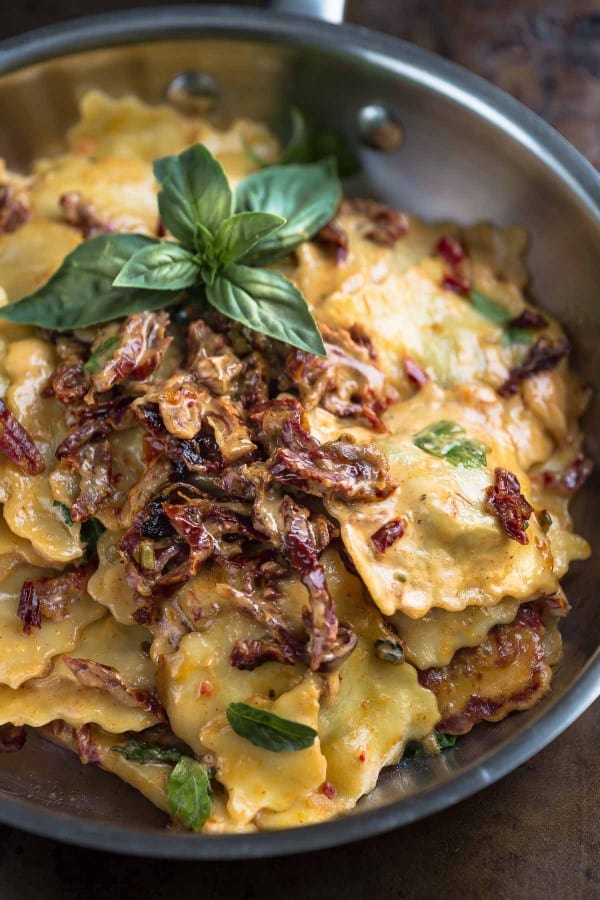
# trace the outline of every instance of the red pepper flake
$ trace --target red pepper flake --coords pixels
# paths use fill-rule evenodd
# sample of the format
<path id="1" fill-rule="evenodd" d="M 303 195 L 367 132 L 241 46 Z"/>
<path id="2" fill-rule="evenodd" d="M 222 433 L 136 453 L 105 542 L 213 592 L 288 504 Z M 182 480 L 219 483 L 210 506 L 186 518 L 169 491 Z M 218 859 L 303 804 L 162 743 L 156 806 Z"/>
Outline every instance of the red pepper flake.
<path id="1" fill-rule="evenodd" d="M 212 683 L 208 681 L 202 681 L 199 692 L 199 696 L 205 696 L 209 697 L 213 695 L 214 691 L 214 687 Z"/>
<path id="2" fill-rule="evenodd" d="M 409 380 L 414 384 L 420 387 L 422 386 L 430 380 L 427 374 L 410 356 L 406 356 L 404 360 L 404 369 Z"/>
<path id="3" fill-rule="evenodd" d="M 495 471 L 495 483 L 486 490 L 485 510 L 498 518 L 507 536 L 523 545 L 529 542 L 526 532 L 533 509 L 524 496 L 520 493 L 520 484 L 517 477 L 509 470 L 498 467 Z"/>
<path id="4" fill-rule="evenodd" d="M 375 532 L 371 536 L 371 540 L 376 549 L 379 553 L 384 554 L 388 548 L 404 534 L 406 524 L 404 519 L 400 518 L 391 520 L 383 525 Z"/>
<path id="5" fill-rule="evenodd" d="M 321 791 L 329 800 L 333 800 L 336 794 L 336 789 L 334 785 L 326 780 L 321 787 Z"/>
<path id="6" fill-rule="evenodd" d="M 437 253 L 450 265 L 453 266 L 463 261 L 466 257 L 466 251 L 462 243 L 455 237 L 451 235 L 444 235 L 439 240 L 436 249 Z"/>
<path id="7" fill-rule="evenodd" d="M 363 752 L 361 752 L 358 757 L 358 760 L 362 763 L 364 763 L 366 759 L 366 754 Z"/>

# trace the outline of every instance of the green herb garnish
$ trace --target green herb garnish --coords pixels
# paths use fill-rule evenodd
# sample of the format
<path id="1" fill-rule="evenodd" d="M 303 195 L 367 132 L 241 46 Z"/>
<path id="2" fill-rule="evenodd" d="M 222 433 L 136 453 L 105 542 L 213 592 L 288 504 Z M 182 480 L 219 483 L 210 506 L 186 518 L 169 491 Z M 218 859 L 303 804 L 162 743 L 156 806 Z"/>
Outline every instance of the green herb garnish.
<path id="1" fill-rule="evenodd" d="M 466 437 L 466 432 L 458 423 L 447 420 L 440 420 L 424 429 L 413 436 L 413 443 L 420 449 L 432 455 L 443 458 L 455 466 L 461 466 L 467 468 L 485 467 L 487 460 L 486 454 L 490 448 L 480 442 Z"/>
<path id="2" fill-rule="evenodd" d="M 124 755 L 127 760 L 143 764 L 155 762 L 175 765 L 181 759 L 182 755 L 180 751 L 175 748 L 150 743 L 130 737 L 124 745 L 111 747 L 112 751 Z"/>
<path id="3" fill-rule="evenodd" d="M 185 826 L 196 832 L 200 830 L 211 814 L 212 807 L 210 778 L 208 768 L 203 764 L 187 756 L 182 756 L 175 766 L 169 777 L 167 784 L 167 798 L 174 817 Z"/>
<path id="4" fill-rule="evenodd" d="M 62 517 L 64 521 L 67 526 L 72 526 L 75 524 L 71 516 L 70 509 L 64 504 L 58 501 L 54 500 L 53 502 L 53 506 L 59 508 Z"/>
<path id="5" fill-rule="evenodd" d="M 438 745 L 441 750 L 451 748 L 455 746 L 457 741 L 457 737 L 456 735 L 441 733 L 443 732 L 434 731 L 433 733 L 437 741 Z"/>
<path id="6" fill-rule="evenodd" d="M 404 651 L 401 643 L 397 640 L 389 638 L 375 640 L 375 655 L 381 660 L 394 665 L 398 665 L 404 662 Z"/>
<path id="7" fill-rule="evenodd" d="M 500 304 L 475 290 L 471 290 L 468 295 L 470 301 L 472 306 L 475 310 L 489 321 L 494 324 L 503 326 L 512 318 L 512 314 Z"/>
<path id="8" fill-rule="evenodd" d="M 505 347 L 517 343 L 531 343 L 532 339 L 531 333 L 528 329 L 519 327 L 512 327 L 508 324 L 513 318 L 512 314 L 499 303 L 475 290 L 471 290 L 468 295 L 472 307 L 480 314 L 493 324 L 503 328 L 502 341 Z"/>
<path id="9" fill-rule="evenodd" d="M 92 517 L 81 524 L 80 533 L 80 539 L 86 546 L 86 555 L 89 556 L 95 552 L 98 540 L 101 534 L 106 530 L 104 525 L 96 518 Z"/>
<path id="10" fill-rule="evenodd" d="M 48 282 L 31 295 L 0 309 L 0 318 L 60 331 L 100 324 L 144 310 L 160 309 L 183 300 L 182 291 L 188 291 L 187 301 L 209 304 L 225 315 L 250 328 L 304 350 L 324 356 L 326 352 L 317 325 L 301 292 L 279 272 L 255 267 L 287 253 L 314 234 L 333 217 L 341 198 L 341 187 L 332 158 L 305 165 L 274 166 L 255 173 L 240 184 L 235 198 L 221 165 L 203 145 L 197 145 L 180 154 L 155 161 L 154 172 L 161 189 L 157 198 L 162 222 L 177 241 L 165 241 L 135 234 L 106 234 L 85 241 L 69 254 Z M 116 346 L 101 346 L 86 364 L 88 373 L 101 369 L 103 356 Z"/>
<path id="11" fill-rule="evenodd" d="M 302 750 L 312 746 L 318 733 L 312 728 L 303 724 L 288 720 L 268 711 L 251 706 L 245 703 L 238 702 L 229 704 L 226 713 L 228 721 L 234 732 L 257 746 L 274 752 Z"/>
<path id="12" fill-rule="evenodd" d="M 414 740 L 407 743 L 404 749 L 403 757 L 410 759 L 421 759 L 428 755 L 424 750 L 422 742 Z M 457 740 L 457 736 L 438 732 L 434 730 L 433 735 L 440 750 L 450 749 L 456 745 Z"/>
<path id="13" fill-rule="evenodd" d="M 112 354 L 113 350 L 120 344 L 120 338 L 115 335 L 104 340 L 91 355 L 83 366 L 83 371 L 89 374 L 95 373 L 101 370 Z"/>

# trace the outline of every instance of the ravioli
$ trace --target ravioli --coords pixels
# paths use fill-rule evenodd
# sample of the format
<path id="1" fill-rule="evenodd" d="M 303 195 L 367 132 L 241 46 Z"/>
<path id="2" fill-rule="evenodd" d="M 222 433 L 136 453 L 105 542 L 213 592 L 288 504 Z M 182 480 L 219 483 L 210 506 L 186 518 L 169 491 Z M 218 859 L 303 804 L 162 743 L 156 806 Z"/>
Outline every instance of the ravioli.
<path id="1" fill-rule="evenodd" d="M 536 517 L 531 518 L 527 544 L 517 544 L 504 534 L 498 522 L 484 507 L 487 488 L 493 483 L 493 468 L 500 466 L 516 474 L 526 496 L 530 492 L 527 476 L 519 467 L 509 436 L 502 429 L 502 407 L 485 388 L 445 392 L 430 383 L 413 399 L 391 408 L 384 421 L 391 432 L 376 442 L 389 460 L 391 476 L 398 485 L 388 499 L 362 504 L 327 501 L 327 506 L 340 522 L 343 540 L 373 599 L 386 616 L 398 611 L 417 619 L 434 607 L 457 612 L 469 606 L 493 606 L 507 596 L 523 601 L 535 595 L 554 593 L 558 587 L 550 545 Z M 467 468 L 426 452 L 415 445 L 412 438 L 423 428 L 442 419 L 460 424 L 470 437 L 489 447 L 486 466 Z M 405 523 L 404 534 L 381 555 L 374 545 L 371 536 L 383 525 L 399 518 Z"/>
<path id="2" fill-rule="evenodd" d="M 16 689 L 26 681 L 46 674 L 54 658 L 63 653 L 72 651 L 77 644 L 84 629 L 105 614 L 104 609 L 85 594 L 71 605 L 67 616 L 59 622 L 43 618 L 41 628 L 33 628 L 30 635 L 23 633 L 23 622 L 16 616 L 22 584 L 27 580 L 57 574 L 48 570 L 21 563 L 15 566 L 0 584 L 0 684 Z"/>
<path id="3" fill-rule="evenodd" d="M 18 725 L 41 726 L 59 718 L 76 729 L 88 723 L 96 723 L 107 731 L 118 734 L 127 731 L 139 731 L 157 723 L 156 717 L 141 707 L 125 705 L 107 691 L 82 685 L 77 680 L 61 654 L 57 657 L 49 674 L 43 677 L 30 679 L 15 690 L 0 685 L 0 725 L 9 722 Z M 133 689 L 151 690 L 154 683 L 154 667 L 148 656 L 143 653 L 141 645 L 150 635 L 138 626 L 125 629 L 108 616 L 85 629 L 80 640 L 67 655 L 91 660 L 113 667 Z"/>

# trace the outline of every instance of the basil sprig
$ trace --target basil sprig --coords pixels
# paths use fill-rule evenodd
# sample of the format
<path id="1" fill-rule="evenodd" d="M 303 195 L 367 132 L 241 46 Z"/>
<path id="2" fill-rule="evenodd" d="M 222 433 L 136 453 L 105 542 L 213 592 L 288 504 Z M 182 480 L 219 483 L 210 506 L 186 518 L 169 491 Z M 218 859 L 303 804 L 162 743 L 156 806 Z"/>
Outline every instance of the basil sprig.
<path id="1" fill-rule="evenodd" d="M 212 809 L 210 776 L 207 766 L 187 756 L 182 756 L 173 769 L 167 781 L 167 797 L 170 809 L 175 819 L 188 828 L 196 832 L 200 830 L 210 815 Z"/>
<path id="2" fill-rule="evenodd" d="M 443 458 L 455 466 L 461 466 L 467 468 L 475 468 L 485 466 L 487 461 L 486 453 L 490 449 L 480 442 L 467 437 L 465 431 L 458 423 L 448 420 L 441 420 L 416 433 L 412 439 L 415 446 L 431 455 Z"/>
<path id="3" fill-rule="evenodd" d="M 162 222 L 176 240 L 161 240 L 137 234 L 106 234 L 87 240 L 75 248 L 45 285 L 31 295 L 0 309 L 0 318 L 60 331 L 104 323 L 141 311 L 159 309 L 184 299 L 183 291 L 188 291 L 187 299 L 198 304 L 206 301 L 225 315 L 250 328 L 304 350 L 324 356 L 326 352 L 319 330 L 301 292 L 279 272 L 255 267 L 284 254 L 311 237 L 334 216 L 341 197 L 341 187 L 332 158 L 308 165 L 275 166 L 256 172 L 239 185 L 235 198 L 221 165 L 203 145 L 193 146 L 179 155 L 156 160 L 153 171 L 160 186 L 158 204 Z"/>
<path id="4" fill-rule="evenodd" d="M 229 723 L 234 732 L 258 747 L 274 752 L 302 750 L 312 746 L 318 733 L 311 727 L 281 717 L 267 710 L 261 709 L 242 702 L 229 703 L 226 714 Z"/>
<path id="5" fill-rule="evenodd" d="M 127 760 L 143 764 L 153 763 L 174 764 L 178 763 L 182 756 L 181 752 L 175 748 L 158 744 L 154 744 L 135 738 L 129 738 L 124 745 L 118 745 L 111 747 L 112 751 L 124 755 Z"/>

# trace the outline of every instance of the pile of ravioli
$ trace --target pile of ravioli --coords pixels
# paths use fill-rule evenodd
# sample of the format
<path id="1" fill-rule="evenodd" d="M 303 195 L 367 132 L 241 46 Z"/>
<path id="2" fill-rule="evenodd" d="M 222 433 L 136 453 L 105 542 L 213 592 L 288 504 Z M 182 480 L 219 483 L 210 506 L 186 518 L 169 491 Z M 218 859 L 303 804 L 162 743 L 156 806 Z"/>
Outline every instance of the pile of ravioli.
<path id="1" fill-rule="evenodd" d="M 565 360 L 522 381 L 515 392 L 504 397 L 499 390 L 528 349 L 506 341 L 502 326 L 489 320 L 448 284 L 446 261 L 436 250 L 443 235 L 455 235 L 468 249 L 473 287 L 517 317 L 526 309 L 523 231 L 482 225 L 463 231 L 448 223 L 428 226 L 407 215 L 405 233 L 391 241 L 377 240 L 369 207 L 347 203 L 334 223 L 348 238 L 344 259 L 323 241 L 305 242 L 281 268 L 305 294 L 319 324 L 340 330 L 360 325 L 367 333 L 381 371 L 396 399 L 381 416 L 383 429 L 338 416 L 319 405 L 307 411 L 311 432 L 321 442 L 347 435 L 384 453 L 396 488 L 383 499 L 360 501 L 325 500 L 326 511 L 338 524 L 348 564 L 333 545 L 321 557 L 338 617 L 352 624 L 357 646 L 335 673 L 312 672 L 306 665 L 267 662 L 248 671 L 232 667 L 229 656 L 236 641 L 263 637 L 263 629 L 240 610 L 225 605 L 206 623 L 201 617 L 183 632 L 136 624 L 135 600 L 117 544 L 123 532 L 120 514 L 145 469 L 139 429 L 116 432 L 110 437 L 120 502 L 96 514 L 106 529 L 98 541 L 98 567 L 66 617 L 25 633 L 16 612 L 23 582 L 56 575 L 85 557 L 79 524 L 66 523 L 62 508 L 71 502 L 77 476 L 62 470 L 54 452 L 67 433 L 62 406 L 45 390 L 58 361 L 53 340 L 35 329 L 0 321 L 0 396 L 40 449 L 47 467 L 42 475 L 27 475 L 6 458 L 0 458 L 0 724 L 32 726 L 77 752 L 83 727 L 95 750 L 88 758 L 127 781 L 167 813 L 168 764 L 138 764 L 117 751 L 130 736 L 160 725 L 151 710 L 121 702 L 116 695 L 78 680 L 64 658 L 88 659 L 114 668 L 131 688 L 158 694 L 174 734 L 201 759 L 209 754 L 215 771 L 213 810 L 204 832 L 235 832 L 288 827 L 322 821 L 348 810 L 375 786 L 380 770 L 400 760 L 407 745 L 422 741 L 435 753 L 435 730 L 463 733 L 479 720 L 495 721 L 538 701 L 550 687 L 551 667 L 561 655 L 557 620 L 569 608 L 559 585 L 571 562 L 588 556 L 588 544 L 571 530 L 569 474 L 580 458 L 581 438 L 577 424 L 586 396 Z M 259 157 L 276 159 L 278 143 L 262 125 L 239 119 L 225 132 L 166 107 L 149 107 L 132 98 L 114 100 L 95 92 L 85 96 L 65 154 L 37 162 L 27 178 L 0 169 L 0 181 L 25 195 L 31 217 L 0 237 L 0 294 L 4 303 L 16 300 L 42 285 L 83 237 L 61 214 L 60 197 L 77 190 L 115 230 L 156 234 L 158 213 L 151 161 L 201 141 L 217 156 L 234 184 L 254 169 L 245 149 L 250 145 Z M 249 743 L 231 730 L 224 711 L 234 701 L 254 702 L 285 718 L 311 726 L 319 736 L 308 749 L 275 753 Z M 525 544 L 511 539 L 484 503 L 498 467 L 513 472 L 533 510 Z M 454 422 L 489 449 L 484 466 L 466 468 L 421 450 L 413 435 L 441 420 Z M 184 609 L 189 597 L 209 609 L 219 593 L 218 577 L 209 564 L 170 599 L 174 611 Z M 375 642 L 396 634 L 404 647 L 404 662 L 397 666 L 375 654 Z M 401 518 L 403 535 L 381 553 L 370 538 L 380 527 Z M 298 610 L 308 601 L 300 578 L 289 582 L 283 604 Z M 535 629 L 523 611 L 538 603 Z M 546 331 L 556 339 L 562 335 L 559 325 L 549 321 Z"/>

